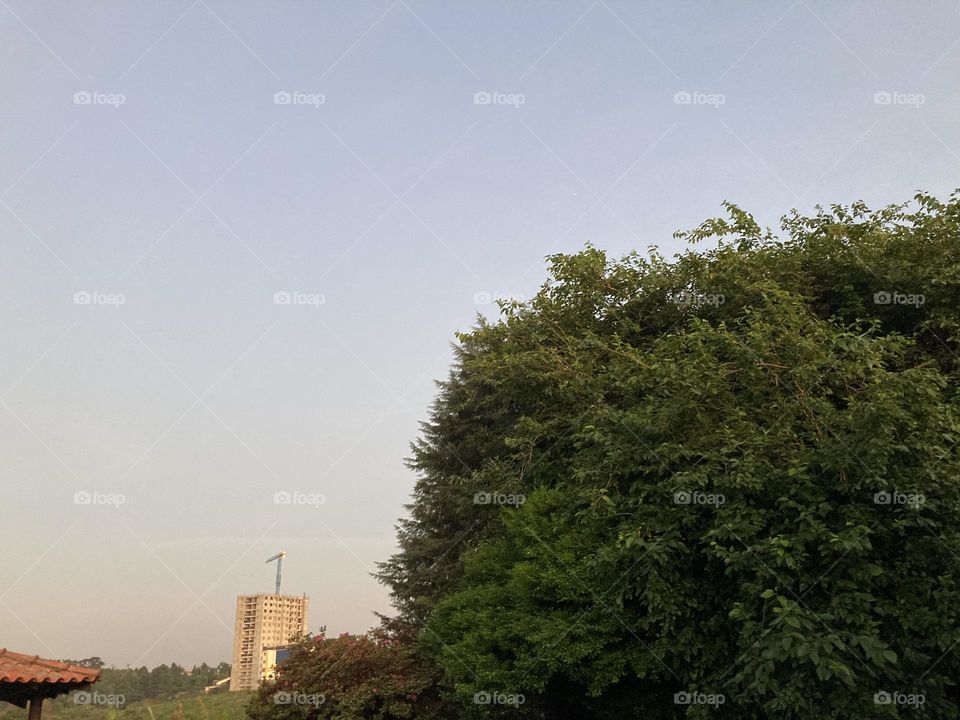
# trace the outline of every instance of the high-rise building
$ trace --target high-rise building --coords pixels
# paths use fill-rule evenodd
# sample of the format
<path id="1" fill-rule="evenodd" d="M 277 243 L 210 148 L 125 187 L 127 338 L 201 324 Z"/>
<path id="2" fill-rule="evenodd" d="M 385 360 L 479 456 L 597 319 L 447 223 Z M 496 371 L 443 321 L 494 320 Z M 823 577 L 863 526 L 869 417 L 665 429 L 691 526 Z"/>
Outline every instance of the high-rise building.
<path id="1" fill-rule="evenodd" d="M 274 651 L 287 645 L 293 640 L 306 633 L 309 597 L 269 594 L 237 596 L 237 600 L 230 691 L 255 689 L 266 675 L 273 670 L 271 660 L 265 653 L 265 648 Z"/>

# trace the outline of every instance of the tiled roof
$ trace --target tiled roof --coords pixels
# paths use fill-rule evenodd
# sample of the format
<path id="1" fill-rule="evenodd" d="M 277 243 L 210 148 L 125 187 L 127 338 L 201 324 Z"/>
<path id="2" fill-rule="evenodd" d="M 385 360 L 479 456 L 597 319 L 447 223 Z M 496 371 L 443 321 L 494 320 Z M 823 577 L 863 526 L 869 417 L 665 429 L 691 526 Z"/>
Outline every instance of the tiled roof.
<path id="1" fill-rule="evenodd" d="M 0 684 L 7 683 L 88 683 L 96 681 L 101 674 L 101 670 L 82 666 L 14 652 L 0 648 Z"/>

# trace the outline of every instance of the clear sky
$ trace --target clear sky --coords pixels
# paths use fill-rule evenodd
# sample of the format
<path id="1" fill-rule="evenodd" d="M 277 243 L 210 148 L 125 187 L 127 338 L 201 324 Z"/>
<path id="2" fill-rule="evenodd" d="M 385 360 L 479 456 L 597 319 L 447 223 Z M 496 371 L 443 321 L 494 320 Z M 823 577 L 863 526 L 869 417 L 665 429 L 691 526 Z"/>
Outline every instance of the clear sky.
<path id="1" fill-rule="evenodd" d="M 449 343 L 500 295 L 529 297 L 545 278 L 545 255 L 593 244 L 616 254 L 657 244 L 670 254 L 679 248 L 671 232 L 692 227 L 732 200 L 771 225 L 788 209 L 862 199 L 873 205 L 905 200 L 920 188 L 943 196 L 960 183 L 960 2 L 926 2 L 524 2 L 342 2 L 0 0 L 0 474 L 0 646 L 56 657 L 100 656 L 115 665 L 229 660 L 236 594 L 271 591 L 274 571 L 264 559 L 286 549 L 284 591 L 311 595 L 311 630 L 363 632 L 388 605 L 386 592 L 368 573 L 394 549 L 394 528 L 415 478 L 402 462 L 450 359 Z"/>

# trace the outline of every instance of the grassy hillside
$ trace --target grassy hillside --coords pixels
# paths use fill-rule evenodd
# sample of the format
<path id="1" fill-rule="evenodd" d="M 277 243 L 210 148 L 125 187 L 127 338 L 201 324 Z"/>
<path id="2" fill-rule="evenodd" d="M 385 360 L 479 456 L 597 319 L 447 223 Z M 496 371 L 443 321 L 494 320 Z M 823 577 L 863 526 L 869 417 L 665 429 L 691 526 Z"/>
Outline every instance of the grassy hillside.
<path id="1" fill-rule="evenodd" d="M 172 700 L 145 700 L 133 703 L 121 709 L 116 709 L 100 705 L 82 705 L 59 702 L 44 702 L 43 720 L 242 720 L 245 716 L 245 707 L 251 692 L 219 692 L 212 694 L 191 694 Z M 0 720 L 26 720 L 27 711 L 5 703 L 0 703 Z"/>

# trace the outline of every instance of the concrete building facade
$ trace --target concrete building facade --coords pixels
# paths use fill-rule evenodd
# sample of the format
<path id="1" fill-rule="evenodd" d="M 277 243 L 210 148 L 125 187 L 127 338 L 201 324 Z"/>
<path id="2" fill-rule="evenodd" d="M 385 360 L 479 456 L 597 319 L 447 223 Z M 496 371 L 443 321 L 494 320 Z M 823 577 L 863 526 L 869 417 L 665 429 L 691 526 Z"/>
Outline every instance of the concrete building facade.
<path id="1" fill-rule="evenodd" d="M 270 659 L 265 654 L 265 649 L 277 650 L 307 632 L 308 596 L 297 596 L 260 594 L 238 596 L 237 600 L 230 691 L 255 689 L 266 674 L 272 671 Z"/>

